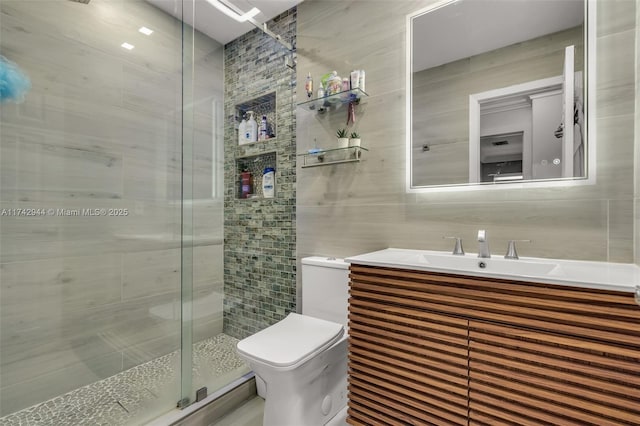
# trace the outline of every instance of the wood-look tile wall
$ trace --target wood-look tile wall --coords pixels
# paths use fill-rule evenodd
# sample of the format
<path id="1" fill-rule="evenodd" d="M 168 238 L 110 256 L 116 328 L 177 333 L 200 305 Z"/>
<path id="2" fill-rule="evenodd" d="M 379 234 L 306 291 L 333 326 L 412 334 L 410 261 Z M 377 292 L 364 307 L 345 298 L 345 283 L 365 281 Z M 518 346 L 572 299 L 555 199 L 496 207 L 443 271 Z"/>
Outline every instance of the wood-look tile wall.
<path id="1" fill-rule="evenodd" d="M 362 144 L 370 149 L 361 163 L 302 169 L 298 166 L 297 218 L 298 258 L 310 255 L 346 256 L 389 247 L 447 250 L 452 249 L 451 241 L 441 239 L 448 234 L 463 237 L 466 251 L 477 252 L 476 230 L 486 228 L 493 254 L 504 255 L 509 239 L 533 239 L 532 243 L 519 245 L 520 255 L 572 259 L 623 262 L 634 262 L 634 159 L 636 2 L 632 0 L 598 1 L 596 102 L 597 180 L 596 185 L 571 188 L 452 192 L 407 194 L 405 190 L 405 22 L 407 14 L 426 6 L 433 1 L 356 1 L 342 2 L 307 0 L 298 7 L 298 101 L 304 98 L 302 87 L 308 72 L 317 77 L 334 69 L 343 75 L 353 69 L 366 69 L 366 88 L 371 96 L 359 109 L 355 129 L 361 134 Z M 335 143 L 334 130 L 346 124 L 346 112 L 320 115 L 298 107 L 297 143 L 299 154 L 317 146 L 330 146 Z"/>
<path id="2" fill-rule="evenodd" d="M 33 85 L 24 103 L 0 105 L 0 209 L 27 208 L 58 209 L 127 208 L 128 216 L 48 216 L 28 217 L 0 216 L 0 417 L 178 349 L 180 341 L 180 324 L 174 308 L 180 297 L 181 254 L 180 249 L 182 23 L 144 1 L 92 0 L 88 5 L 67 1 L 16 1 L 0 2 L 0 52 L 27 72 Z M 222 101 L 222 46 L 200 33 L 195 34 L 193 145 L 194 198 L 202 199 L 193 206 L 193 219 L 196 237 L 193 262 L 195 297 L 211 296 L 210 313 L 196 312 L 195 336 L 198 340 L 221 332 L 222 323 L 222 248 L 222 201 L 211 200 L 212 164 L 212 100 Z M 155 30 L 151 36 L 140 35 L 138 28 L 143 25 Z M 119 47 L 126 41 L 136 46 L 131 52 Z"/>
<path id="3" fill-rule="evenodd" d="M 635 230 L 634 234 L 635 242 L 635 263 L 640 265 L 640 179 L 640 173 L 636 173 L 635 188 L 635 199 L 634 203 L 635 211 Z M 635 115 L 635 164 L 640 164 L 640 85 L 636 84 Z M 640 46 L 640 0 L 636 0 L 636 46 Z M 640 80 L 640 54 L 636 54 L 636 82 Z"/>

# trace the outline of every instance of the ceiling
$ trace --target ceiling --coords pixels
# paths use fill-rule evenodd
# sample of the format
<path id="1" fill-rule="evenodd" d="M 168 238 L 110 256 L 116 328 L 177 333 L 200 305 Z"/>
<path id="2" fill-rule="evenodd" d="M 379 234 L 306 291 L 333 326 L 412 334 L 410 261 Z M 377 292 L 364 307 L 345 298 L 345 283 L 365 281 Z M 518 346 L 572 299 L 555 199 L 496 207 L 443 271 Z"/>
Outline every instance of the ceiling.
<path id="1" fill-rule="evenodd" d="M 242 23 L 238 22 L 219 11 L 205 0 L 146 0 L 150 3 L 177 18 L 182 19 L 184 13 L 184 21 L 223 45 L 256 28 L 249 22 Z M 298 4 L 303 0 L 229 0 L 241 10 L 245 12 L 256 6 L 261 12 L 254 19 L 261 23 L 267 22 L 276 16 Z"/>
<path id="2" fill-rule="evenodd" d="M 580 25 L 584 20 L 584 0 L 459 0 L 414 18 L 413 23 L 413 72 L 419 71 L 465 58 Z"/>

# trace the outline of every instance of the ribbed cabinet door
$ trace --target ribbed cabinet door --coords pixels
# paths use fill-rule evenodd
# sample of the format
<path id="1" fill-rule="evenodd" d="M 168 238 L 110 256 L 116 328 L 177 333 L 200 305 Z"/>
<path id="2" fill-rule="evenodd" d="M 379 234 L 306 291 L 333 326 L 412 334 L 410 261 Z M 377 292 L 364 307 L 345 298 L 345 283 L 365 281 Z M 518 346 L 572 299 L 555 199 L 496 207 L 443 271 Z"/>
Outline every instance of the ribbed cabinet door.
<path id="1" fill-rule="evenodd" d="M 468 425 L 468 323 L 466 319 L 447 316 L 397 301 L 385 301 L 380 295 L 393 295 L 396 289 L 402 288 L 402 280 L 395 286 L 384 286 L 372 285 L 376 278 L 368 275 L 365 268 L 361 268 L 355 273 L 352 268 L 351 278 L 349 317 L 349 423 L 355 425 Z M 401 297 L 411 300 L 412 293 Z"/>
<path id="2" fill-rule="evenodd" d="M 528 425 L 590 426 L 640 425 L 640 310 L 631 293 L 566 286 L 365 266 L 352 264 L 350 293 L 349 422 L 354 425 Z"/>
<path id="3" fill-rule="evenodd" d="M 640 425 L 640 353 L 637 348 L 625 346 L 626 337 L 621 335 L 619 345 L 603 344 L 593 340 L 492 323 L 470 321 L 470 383 L 470 413 L 471 425 L 505 425 L 509 424 L 578 426 L 595 425 Z"/>

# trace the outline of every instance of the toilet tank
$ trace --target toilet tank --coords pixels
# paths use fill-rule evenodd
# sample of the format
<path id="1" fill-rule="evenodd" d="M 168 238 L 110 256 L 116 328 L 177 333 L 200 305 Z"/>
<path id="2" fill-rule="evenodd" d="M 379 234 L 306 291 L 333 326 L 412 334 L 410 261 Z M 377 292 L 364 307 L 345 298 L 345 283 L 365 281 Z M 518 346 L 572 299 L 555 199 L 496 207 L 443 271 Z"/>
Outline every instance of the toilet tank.
<path id="1" fill-rule="evenodd" d="M 301 259 L 302 278 L 302 314 L 339 323 L 347 326 L 348 304 L 349 264 L 340 259 L 314 256 Z"/>

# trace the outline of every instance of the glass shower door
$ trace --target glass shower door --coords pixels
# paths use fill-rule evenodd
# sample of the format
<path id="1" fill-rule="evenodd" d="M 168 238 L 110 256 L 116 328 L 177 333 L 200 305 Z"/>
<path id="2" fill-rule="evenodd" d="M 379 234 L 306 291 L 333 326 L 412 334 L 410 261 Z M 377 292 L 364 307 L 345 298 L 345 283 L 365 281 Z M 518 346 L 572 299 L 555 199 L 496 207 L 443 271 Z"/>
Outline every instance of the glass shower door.
<path id="1" fill-rule="evenodd" d="M 189 281 L 190 238 L 183 239 L 182 189 L 183 123 L 183 86 L 189 77 L 183 74 L 183 51 L 191 49 L 180 20 L 143 0 L 1 0 L 0 5 L 0 46 L 3 86 L 0 108 L 0 423 L 71 424 L 140 424 L 174 408 L 181 397 L 181 347 L 192 348 L 182 324 L 181 286 Z M 182 7 L 182 0 L 175 0 L 170 8 Z"/>
<path id="2" fill-rule="evenodd" d="M 189 26 L 196 16 L 213 7 L 205 2 L 184 1 L 183 7 L 184 35 L 185 40 L 183 85 L 182 184 L 182 364 L 182 404 L 186 405 L 196 401 L 198 389 L 200 399 L 204 396 L 203 389 L 210 395 L 224 388 L 249 371 L 235 351 L 236 340 L 223 332 L 224 287 L 223 283 L 224 267 L 223 241 L 224 235 L 224 195 L 223 191 L 224 165 L 224 102 L 223 98 L 224 76 L 224 46 L 203 33 Z"/>

